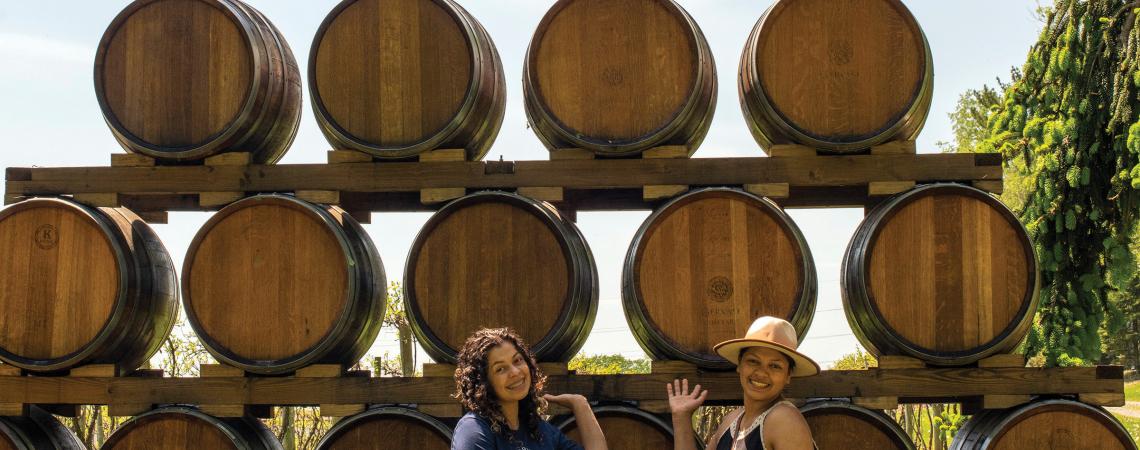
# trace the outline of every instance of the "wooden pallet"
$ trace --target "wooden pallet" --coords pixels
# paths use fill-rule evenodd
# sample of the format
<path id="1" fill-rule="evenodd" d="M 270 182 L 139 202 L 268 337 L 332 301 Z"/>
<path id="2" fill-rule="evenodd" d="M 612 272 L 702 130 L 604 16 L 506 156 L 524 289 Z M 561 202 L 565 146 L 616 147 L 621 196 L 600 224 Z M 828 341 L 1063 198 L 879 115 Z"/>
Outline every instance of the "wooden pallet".
<path id="1" fill-rule="evenodd" d="M 656 158 L 601 160 L 507 161 L 463 161 L 274 165 L 229 165 L 232 155 L 203 166 L 129 166 L 73 168 L 8 168 L 5 201 L 10 204 L 28 197 L 70 195 L 98 206 L 124 206 L 158 219 L 167 211 L 213 211 L 240 197 L 255 193 L 286 192 L 327 203 L 337 203 L 349 211 L 431 211 L 439 208 L 445 200 L 473 190 L 488 189 L 515 191 L 542 200 L 560 202 L 560 207 L 567 211 L 654 209 L 665 197 L 684 191 L 664 192 L 658 186 L 737 186 L 772 198 L 785 207 L 862 207 L 874 201 L 871 187 L 892 183 L 964 182 L 992 191 L 999 190 L 1002 174 L 999 154 L 874 154 L 853 156 L 790 156 L 735 158 Z M 875 189 L 874 194 L 884 194 L 903 188 L 900 183 L 889 189 Z"/>

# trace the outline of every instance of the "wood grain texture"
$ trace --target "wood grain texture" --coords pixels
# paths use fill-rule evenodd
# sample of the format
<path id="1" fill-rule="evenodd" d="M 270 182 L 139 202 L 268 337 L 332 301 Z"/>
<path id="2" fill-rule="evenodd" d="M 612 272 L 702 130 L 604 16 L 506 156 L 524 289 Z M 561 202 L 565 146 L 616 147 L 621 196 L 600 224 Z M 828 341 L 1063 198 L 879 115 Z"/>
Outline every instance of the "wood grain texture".
<path id="1" fill-rule="evenodd" d="M 483 29 L 471 15 L 450 0 L 354 0 L 340 5 L 332 11 L 318 31 L 310 61 L 311 90 L 319 121 L 326 136 L 336 147 L 361 150 L 381 158 L 403 158 L 444 146 L 465 148 L 472 161 L 481 158 L 494 138 L 494 131 L 501 122 L 505 95 L 502 69 L 493 45 Z"/>
<path id="2" fill-rule="evenodd" d="M 188 318 L 209 350 L 218 357 L 247 371 L 266 373 L 291 370 L 313 362 L 354 364 L 361 347 L 367 348 L 378 329 L 378 311 L 384 308 L 384 274 L 371 243 L 355 221 L 336 208 L 319 206 L 284 196 L 258 196 L 229 206 L 209 221 L 195 237 L 184 263 L 183 300 Z"/>
<path id="3" fill-rule="evenodd" d="M 111 130 L 125 149 L 167 161 L 188 161 L 239 148 L 254 153 L 259 162 L 275 162 L 293 140 L 300 114 L 300 80 L 294 57 L 277 30 L 256 10 L 237 0 L 149 0 L 134 3 L 125 8 L 106 30 L 96 56 L 96 93 Z"/>
<path id="4" fill-rule="evenodd" d="M 885 450 L 890 449 L 905 450 L 913 447 L 909 442 L 907 435 L 890 419 L 877 412 L 836 401 L 827 401 L 826 406 L 809 404 L 803 408 L 803 414 L 811 430 L 813 439 L 819 448 L 839 448 L 855 450 Z"/>
<path id="5" fill-rule="evenodd" d="M 120 267 L 113 248 L 115 244 L 93 216 L 60 202 L 36 202 L 0 219 L 0 251 L 5 257 L 0 260 L 0 347 L 4 350 L 26 358 L 39 359 L 62 358 L 89 345 L 108 323 L 119 297 Z"/>
<path id="6" fill-rule="evenodd" d="M 673 444 L 673 434 L 671 426 L 657 418 L 636 409 L 628 407 L 600 407 L 595 409 L 595 414 L 605 436 L 608 448 L 617 449 L 660 449 L 671 448 Z M 559 428 L 572 440 L 579 443 L 584 442 L 576 421 L 571 418 L 560 424 Z"/>
<path id="7" fill-rule="evenodd" d="M 991 342 L 1017 321 L 1026 301 L 1033 262 L 1022 245 L 1020 224 L 1012 223 L 990 204 L 972 198 L 952 195 L 930 195 L 902 207 L 882 227 L 871 249 L 869 283 L 876 309 L 900 336 L 922 347 L 944 351 L 962 351 L 983 346 Z"/>
<path id="8" fill-rule="evenodd" d="M 451 348 L 458 350 L 469 335 L 481 327 L 514 327 L 526 342 L 534 343 L 551 333 L 560 312 L 567 308 L 570 281 L 569 258 L 550 226 L 529 211 L 504 203 L 482 203 L 455 212 L 438 224 L 421 244 L 416 261 L 410 261 L 415 289 L 412 294 L 427 326 Z"/>
<path id="9" fill-rule="evenodd" d="M 531 122 L 548 148 L 558 148 L 560 143 L 589 144 L 584 147 L 600 153 L 632 153 L 660 144 L 694 144 L 686 153 L 691 153 L 703 137 L 715 98 L 715 73 L 704 37 L 682 8 L 671 0 L 563 0 L 554 5 L 540 24 L 528 51 L 524 82 Z"/>
<path id="10" fill-rule="evenodd" d="M 0 450 L 18 450 L 41 449 L 68 450 L 87 450 L 86 446 L 75 435 L 72 431 L 61 423 L 50 413 L 38 407 L 32 406 L 25 410 L 26 415 L 20 416 L 0 417 Z"/>
<path id="11" fill-rule="evenodd" d="M 399 449 L 448 450 L 451 443 L 450 433 L 443 434 L 439 428 L 447 428 L 443 424 L 428 425 L 421 419 L 416 419 L 411 416 L 377 415 L 355 421 L 325 438 L 316 448 L 324 450 L 392 450 Z"/>
<path id="12" fill-rule="evenodd" d="M 821 0 L 795 1 L 783 0 L 775 3 L 758 22 L 741 57 L 741 102 L 754 134 L 765 148 L 773 144 L 800 143 L 834 151 L 864 149 L 894 139 L 914 139 L 928 113 L 932 80 L 928 46 L 920 27 L 900 0 Z"/>
<path id="13" fill-rule="evenodd" d="M 104 61 L 104 88 L 108 105 L 125 130 L 146 142 L 173 147 L 197 146 L 225 129 L 243 107 L 253 82 L 253 57 L 239 22 L 217 6 L 203 1 L 168 1 L 153 2 L 138 9 L 112 34 Z"/>
<path id="14" fill-rule="evenodd" d="M 627 259 L 623 296 L 631 325 L 643 346 L 654 348 L 668 347 L 669 352 L 660 351 L 654 356 L 664 359 L 677 359 L 677 352 L 702 364 L 726 363 L 711 348 L 717 343 L 743 335 L 756 317 L 770 315 L 793 321 L 802 337 L 810 321 L 815 298 L 814 266 L 810 266 L 810 256 L 805 262 L 806 245 L 789 218 L 769 203 L 739 191 L 720 189 L 700 191 L 685 196 L 666 206 L 648 219 L 636 236 Z"/>
<path id="15" fill-rule="evenodd" d="M 168 415 L 166 416 L 154 416 L 134 422 L 117 430 L 102 448 L 110 450 L 140 450 L 157 448 L 172 449 L 198 449 L 202 448 L 223 449 L 238 449 L 234 442 L 215 426 L 200 419 L 183 415 Z"/>

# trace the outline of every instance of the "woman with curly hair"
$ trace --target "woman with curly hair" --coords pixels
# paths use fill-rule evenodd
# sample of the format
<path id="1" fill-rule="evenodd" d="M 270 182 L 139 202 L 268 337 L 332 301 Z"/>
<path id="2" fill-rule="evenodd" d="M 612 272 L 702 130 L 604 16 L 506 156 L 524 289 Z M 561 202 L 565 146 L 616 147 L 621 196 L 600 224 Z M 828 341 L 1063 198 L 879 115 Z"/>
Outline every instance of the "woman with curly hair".
<path id="1" fill-rule="evenodd" d="M 572 411 L 580 429 L 585 450 L 607 450 L 605 438 L 588 402 L 583 396 L 570 394 L 556 395 L 543 394 L 546 377 L 541 372 L 533 355 L 514 331 L 506 328 L 480 329 L 467 339 L 459 355 L 455 378 L 457 389 L 455 396 L 469 412 L 459 420 L 453 433 L 452 450 L 583 450 L 583 446 L 571 440 L 538 415 L 548 402 L 560 405 Z"/>

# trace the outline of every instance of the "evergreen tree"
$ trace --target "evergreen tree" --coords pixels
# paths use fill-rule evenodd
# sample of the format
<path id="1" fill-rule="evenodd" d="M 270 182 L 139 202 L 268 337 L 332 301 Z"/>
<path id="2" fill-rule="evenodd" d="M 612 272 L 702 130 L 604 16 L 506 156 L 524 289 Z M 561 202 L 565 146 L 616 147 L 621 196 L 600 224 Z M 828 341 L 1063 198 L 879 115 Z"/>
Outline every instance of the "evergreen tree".
<path id="1" fill-rule="evenodd" d="M 1107 323 L 1111 328 L 1121 323 L 1120 312 L 1109 298 L 1110 291 L 1123 289 L 1135 267 L 1128 244 L 1138 207 L 1140 180 L 1140 126 L 1136 110 L 1138 105 L 1140 29 L 1137 25 L 1137 4 L 1120 0 L 1058 0 L 1047 14 L 1046 24 L 1017 79 L 1006 89 L 1001 107 L 990 118 L 989 137 L 978 146 L 981 151 L 1000 151 L 1008 163 L 1017 161 L 1025 165 L 1032 186 L 1020 215 L 1033 239 L 1043 278 L 1038 325 L 1029 337 L 1028 352 L 1043 352 L 1047 365 L 1075 365 L 1098 359 L 1102 350 L 1100 328 Z"/>

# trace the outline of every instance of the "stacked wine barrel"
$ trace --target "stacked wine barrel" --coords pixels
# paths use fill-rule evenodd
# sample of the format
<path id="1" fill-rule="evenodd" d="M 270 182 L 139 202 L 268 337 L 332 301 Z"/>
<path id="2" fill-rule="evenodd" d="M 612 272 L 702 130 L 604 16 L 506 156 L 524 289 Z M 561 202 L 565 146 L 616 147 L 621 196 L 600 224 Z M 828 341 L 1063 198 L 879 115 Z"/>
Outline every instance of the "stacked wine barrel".
<path id="1" fill-rule="evenodd" d="M 286 375 L 313 364 L 353 365 L 376 339 L 386 306 L 386 275 L 374 244 L 358 222 L 340 208 L 271 192 L 246 198 L 222 208 L 199 230 L 185 256 L 180 287 L 172 262 L 153 230 L 126 208 L 92 208 L 69 199 L 35 198 L 0 211 L 0 316 L 0 324 L 0 361 L 40 375 L 55 375 L 85 364 L 110 364 L 133 371 L 153 356 L 175 321 L 179 299 L 195 332 L 216 360 L 257 375 Z M 248 152 L 256 165 L 280 161 L 295 137 L 301 116 L 301 76 L 286 39 L 262 13 L 238 0 L 136 0 L 114 18 L 98 46 L 94 73 L 96 97 L 112 134 L 124 149 L 169 165 L 192 164 L 229 152 Z M 989 194 L 964 185 L 925 185 L 889 198 L 870 212 L 846 249 L 841 282 L 847 318 L 860 342 L 876 356 L 910 356 L 930 365 L 963 366 L 1012 349 L 1024 337 L 1038 305 L 1039 274 L 1027 233 L 1014 215 Z M 502 61 L 488 31 L 454 0 L 343 0 L 328 14 L 313 38 L 307 69 L 312 110 L 325 137 L 334 149 L 364 153 L 371 160 L 409 160 L 440 149 L 461 149 L 467 161 L 482 160 L 495 141 L 505 113 L 506 84 Z M 718 71 L 699 24 L 674 0 L 557 0 L 537 26 L 524 60 L 523 101 L 531 128 L 549 152 L 583 148 L 602 158 L 636 157 L 653 148 L 676 145 L 691 157 L 709 132 L 717 100 Z M 776 0 L 748 35 L 738 66 L 740 105 L 753 137 L 765 152 L 778 145 L 802 145 L 826 154 L 858 154 L 884 142 L 914 140 L 925 122 L 932 97 L 933 61 L 922 29 L 900 0 Z M 739 189 L 711 186 L 666 200 L 645 220 L 630 245 L 622 272 L 622 299 L 628 323 L 640 345 L 653 359 L 686 361 L 708 371 L 733 368 L 711 349 L 715 343 L 741 336 L 757 316 L 783 317 L 805 338 L 815 312 L 817 280 L 812 254 L 797 226 L 776 202 Z M 568 362 L 588 338 L 598 307 L 598 274 L 590 248 L 572 219 L 551 204 L 510 192 L 486 191 L 464 196 L 440 208 L 418 234 L 408 256 L 402 292 L 413 332 L 433 360 L 452 364 L 467 335 L 484 326 L 516 329 L 542 362 Z M 978 414 L 962 429 L 953 448 L 1061 448 L 1078 441 L 1099 448 L 1134 448 L 1122 427 L 1103 410 L 1064 400 L 1041 400 L 1014 408 Z M 190 406 L 168 406 L 137 416 L 114 433 L 103 448 L 281 448 L 270 432 L 254 418 L 218 419 Z M 414 409 L 382 405 L 340 421 L 319 444 L 319 448 L 449 448 L 451 427 Z M 821 448 L 914 448 L 905 434 L 885 415 L 841 401 L 811 401 L 801 409 Z M 627 405 L 605 405 L 594 409 L 611 448 L 664 448 L 673 445 L 672 426 L 660 417 Z M 46 412 L 34 409 L 28 418 L 0 418 L 0 448 L 81 448 Z M 573 417 L 555 421 L 566 435 L 580 438 Z"/>

